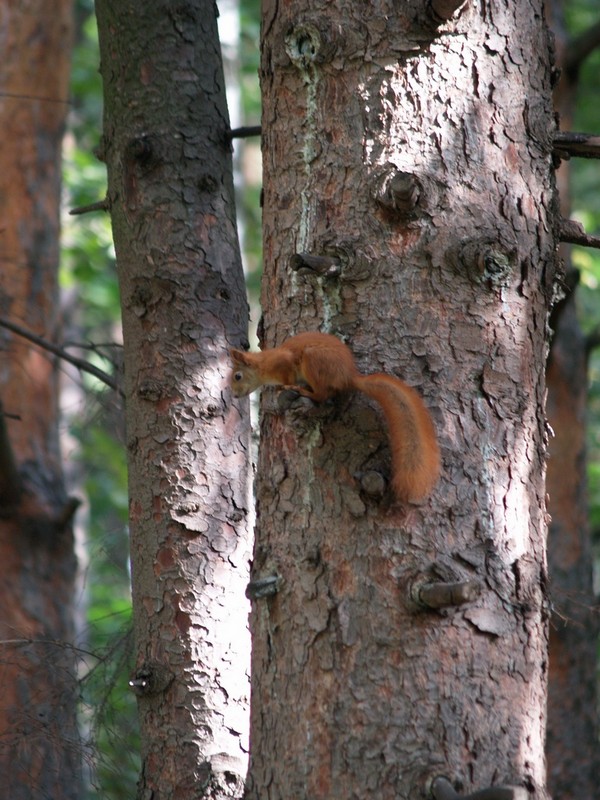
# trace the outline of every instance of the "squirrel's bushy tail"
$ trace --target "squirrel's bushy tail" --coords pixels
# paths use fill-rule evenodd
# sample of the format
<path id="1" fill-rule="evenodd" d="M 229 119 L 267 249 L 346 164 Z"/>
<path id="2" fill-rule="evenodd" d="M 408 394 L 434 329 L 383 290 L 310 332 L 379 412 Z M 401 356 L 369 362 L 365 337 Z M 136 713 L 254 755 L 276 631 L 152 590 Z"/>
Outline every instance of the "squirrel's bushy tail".
<path id="1" fill-rule="evenodd" d="M 382 408 L 388 426 L 392 460 L 392 487 L 395 494 L 401 501 L 418 501 L 424 499 L 432 490 L 439 476 L 440 468 L 440 455 L 435 430 L 430 415 L 418 393 L 398 378 L 389 375 L 379 374 L 357 376 L 354 381 L 354 387 L 379 403 Z"/>

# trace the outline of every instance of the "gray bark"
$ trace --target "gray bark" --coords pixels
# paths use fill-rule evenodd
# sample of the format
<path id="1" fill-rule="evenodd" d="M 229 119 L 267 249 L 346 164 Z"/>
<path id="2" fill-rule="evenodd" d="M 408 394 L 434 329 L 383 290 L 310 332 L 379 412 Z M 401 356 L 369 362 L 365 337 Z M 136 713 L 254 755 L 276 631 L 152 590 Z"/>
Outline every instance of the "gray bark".
<path id="1" fill-rule="evenodd" d="M 137 662 L 133 681 L 139 697 L 143 767 L 138 797 L 239 797 L 247 763 L 248 633 L 244 592 L 248 566 L 248 422 L 226 397 L 227 347 L 240 344 L 245 335 L 247 308 L 235 226 L 228 121 L 214 3 L 200 0 L 184 4 L 101 1 L 97 4 L 105 98 L 103 149 L 108 168 L 110 203 L 122 298 L 129 466 L 132 573 Z"/>

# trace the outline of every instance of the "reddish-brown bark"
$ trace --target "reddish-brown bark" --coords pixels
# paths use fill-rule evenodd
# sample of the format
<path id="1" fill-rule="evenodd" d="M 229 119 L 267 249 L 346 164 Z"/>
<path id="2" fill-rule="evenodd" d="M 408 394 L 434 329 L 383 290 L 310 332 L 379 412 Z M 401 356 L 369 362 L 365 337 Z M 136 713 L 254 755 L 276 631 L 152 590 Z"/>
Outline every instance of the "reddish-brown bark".
<path id="1" fill-rule="evenodd" d="M 2 456 L 0 466 L 0 600 L 0 769 L 3 795 L 14 800 L 80 798 L 81 757 L 76 722 L 77 689 L 73 648 L 73 589 L 75 566 L 71 520 L 74 506 L 65 495 L 58 442 L 58 360 L 13 334 L 0 330 L 2 357 L 0 396 L 6 417 L 0 420 Z M 61 145 L 67 107 L 71 22 L 71 0 L 50 4 L 33 0 L 4 6 L 2 13 L 2 90 L 0 94 L 0 123 L 3 143 L 0 152 L 0 256 L 2 272 L 0 314 L 48 338 L 58 337 L 60 325 L 57 284 L 61 171 Z"/>
<path id="2" fill-rule="evenodd" d="M 390 475 L 382 421 L 359 396 L 316 408 L 278 403 L 273 390 L 265 390 L 257 492 L 259 512 L 254 566 L 252 748 L 248 798 L 415 798 L 427 796 L 430 779 L 444 774 L 467 792 L 507 783 L 539 800 L 546 799 L 544 749 L 547 662 L 544 375 L 547 321 L 554 279 L 554 190 L 549 48 L 540 3 L 472 3 L 439 28 L 426 2 L 379 3 L 376 10 L 350 2 L 280 3 L 265 2 L 262 47 L 265 273 L 263 293 L 265 343 L 271 346 L 300 331 L 317 329 L 341 335 L 352 346 L 360 370 L 395 372 L 421 392 L 435 419 L 442 446 L 443 478 L 428 502 L 407 512 L 372 490 Z M 473 581 L 481 589 L 477 599 L 439 611 L 426 610 L 417 604 L 421 583 Z M 297 253 L 338 258 L 339 269 L 328 276 L 292 267 L 308 263 Z M 265 598 L 259 592 L 271 576 L 279 592 Z"/>
<path id="3" fill-rule="evenodd" d="M 105 104 L 103 148 L 108 170 L 110 204 L 120 283 L 124 336 L 133 600 L 137 663 L 133 681 L 139 697 L 143 765 L 138 797 L 168 798 L 230 797 L 240 793 L 247 762 L 248 637 L 245 592 L 248 568 L 248 420 L 231 401 L 226 385 L 229 369 L 228 348 L 244 341 L 248 310 L 235 228 L 230 140 L 214 3 L 201 0 L 181 4 L 141 3 L 131 0 L 97 0 Z"/>

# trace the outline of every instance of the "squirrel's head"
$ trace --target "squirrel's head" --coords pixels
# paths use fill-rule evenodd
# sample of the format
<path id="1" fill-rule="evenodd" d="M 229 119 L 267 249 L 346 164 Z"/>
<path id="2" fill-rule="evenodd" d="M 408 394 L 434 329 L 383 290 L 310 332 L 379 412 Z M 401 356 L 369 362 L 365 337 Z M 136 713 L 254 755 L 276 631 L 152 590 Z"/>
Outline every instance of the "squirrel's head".
<path id="1" fill-rule="evenodd" d="M 232 363 L 232 369 L 229 381 L 232 392 L 235 397 L 241 397 L 246 396 L 258 388 L 262 383 L 256 367 L 253 363 L 252 358 L 252 354 L 235 349 L 229 351 Z"/>

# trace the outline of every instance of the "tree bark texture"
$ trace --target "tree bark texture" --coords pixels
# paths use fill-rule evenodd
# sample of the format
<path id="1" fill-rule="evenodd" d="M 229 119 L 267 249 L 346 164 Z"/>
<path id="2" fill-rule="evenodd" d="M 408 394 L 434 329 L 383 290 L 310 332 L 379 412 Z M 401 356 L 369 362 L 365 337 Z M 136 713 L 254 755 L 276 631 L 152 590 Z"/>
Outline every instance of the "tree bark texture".
<path id="1" fill-rule="evenodd" d="M 548 420 L 555 434 L 550 441 L 547 486 L 550 517 L 548 551 L 550 586 L 553 613 L 550 629 L 547 757 L 549 789 L 554 798 L 565 800 L 595 796 L 600 780 L 600 755 L 598 751 L 597 676 L 598 609 L 593 587 L 593 558 L 588 506 L 586 442 L 588 374 L 587 344 L 577 319 L 576 292 L 577 276 L 570 259 L 570 248 L 564 245 L 559 252 L 565 263 L 567 295 L 555 308 L 551 321 L 553 337 L 547 373 L 548 393 Z M 578 98 L 578 64 L 576 42 L 570 41 L 564 26 L 562 2 L 555 0 L 547 5 L 555 38 L 557 65 L 562 72 L 554 94 L 562 131 L 573 130 L 573 120 Z M 570 161 L 562 161 L 557 175 L 562 217 L 569 219 L 571 210 L 570 185 Z"/>
<path id="2" fill-rule="evenodd" d="M 3 796 L 16 800 L 79 798 L 81 794 L 81 753 L 76 720 L 78 689 L 73 646 L 75 561 L 71 520 L 77 504 L 67 498 L 62 473 L 58 431 L 58 391 L 60 370 L 57 358 L 13 334 L 1 329 L 2 369 L 0 373 L 0 567 L 0 771 Z M 70 0 L 49 4 L 35 0 L 4 5 L 1 16 L 2 42 L 0 200 L 1 315 L 48 339 L 56 340 L 60 335 L 58 282 L 59 214 L 61 190 L 61 147 L 68 102 L 72 9 Z"/>
<path id="3" fill-rule="evenodd" d="M 138 666 L 132 680 L 139 697 L 143 763 L 139 798 L 238 797 L 246 771 L 249 640 L 245 591 L 248 575 L 248 426 L 245 415 L 227 401 L 228 346 L 240 345 L 247 322 L 247 307 L 235 225 L 228 122 L 214 3 L 201 1 L 176 4 L 99 0 L 97 7 L 105 97 L 103 149 L 108 168 L 110 203 L 120 283 L 124 334 L 133 598 Z"/>
<path id="4" fill-rule="evenodd" d="M 541 2 L 468 3 L 444 23 L 424 0 L 378 4 L 377 11 L 349 2 L 263 3 L 262 50 L 265 272 L 263 294 L 265 345 L 272 346 L 300 330 L 321 330 L 341 335 L 352 347 L 362 372 L 391 371 L 418 389 L 432 413 L 443 449 L 443 476 L 428 503 L 401 509 L 377 492 L 390 471 L 386 435 L 379 413 L 359 395 L 314 408 L 305 399 L 287 406 L 272 390 L 265 390 L 257 491 L 258 527 L 251 586 L 270 586 L 278 592 L 254 599 L 250 798 L 426 798 L 433 778 L 444 774 L 464 793 L 504 784 L 537 800 L 547 798 L 544 756 L 547 650 L 544 375 L 547 321 L 554 285 L 555 211 L 549 49 Z M 447 596 L 446 607 L 427 610 L 420 598 Z"/>

